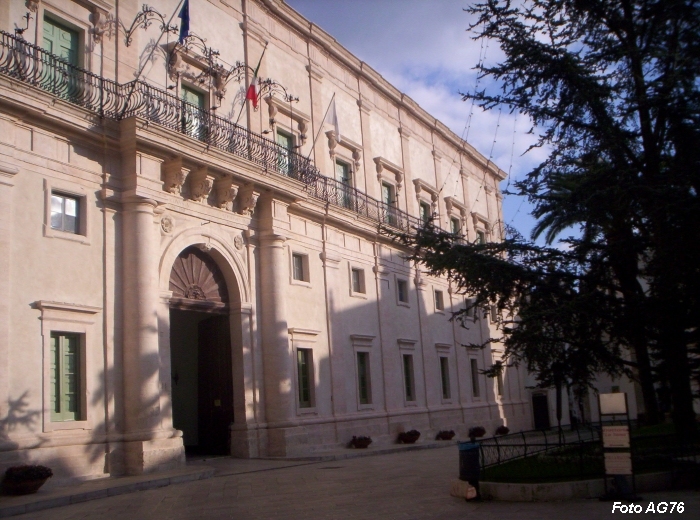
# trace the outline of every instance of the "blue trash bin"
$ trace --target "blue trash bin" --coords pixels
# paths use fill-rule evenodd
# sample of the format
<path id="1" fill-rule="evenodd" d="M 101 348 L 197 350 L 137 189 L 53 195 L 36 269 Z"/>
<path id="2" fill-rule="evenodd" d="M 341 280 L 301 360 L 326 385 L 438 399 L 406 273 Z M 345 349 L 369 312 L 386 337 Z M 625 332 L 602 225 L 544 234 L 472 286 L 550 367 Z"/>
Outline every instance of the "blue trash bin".
<path id="1" fill-rule="evenodd" d="M 468 482 L 474 487 L 478 489 L 478 485 L 480 474 L 480 453 L 479 444 L 468 442 L 462 442 L 458 444 L 459 454 L 459 479 Z"/>

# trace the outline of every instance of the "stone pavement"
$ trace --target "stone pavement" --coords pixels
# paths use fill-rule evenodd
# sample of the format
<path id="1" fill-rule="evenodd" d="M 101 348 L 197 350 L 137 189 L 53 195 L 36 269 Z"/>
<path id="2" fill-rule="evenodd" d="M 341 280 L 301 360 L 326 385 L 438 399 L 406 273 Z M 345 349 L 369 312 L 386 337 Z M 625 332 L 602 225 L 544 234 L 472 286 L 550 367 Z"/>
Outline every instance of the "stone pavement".
<path id="1" fill-rule="evenodd" d="M 554 503 L 467 502 L 449 495 L 451 481 L 458 476 L 458 456 L 456 447 L 452 445 L 443 448 L 415 451 L 403 450 L 397 453 L 329 461 L 246 460 L 226 458 L 198 460 L 196 464 L 214 468 L 214 477 L 204 480 L 197 480 L 20 515 L 13 518 L 38 520 L 117 519 L 286 519 L 431 519 L 492 518 L 500 520 L 558 519 L 589 520 L 610 518 L 612 503 L 595 500 L 582 500 Z M 640 502 L 646 510 L 649 501 L 683 501 L 685 507 L 681 517 L 698 518 L 700 510 L 700 491 L 671 491 L 645 494 Z"/>

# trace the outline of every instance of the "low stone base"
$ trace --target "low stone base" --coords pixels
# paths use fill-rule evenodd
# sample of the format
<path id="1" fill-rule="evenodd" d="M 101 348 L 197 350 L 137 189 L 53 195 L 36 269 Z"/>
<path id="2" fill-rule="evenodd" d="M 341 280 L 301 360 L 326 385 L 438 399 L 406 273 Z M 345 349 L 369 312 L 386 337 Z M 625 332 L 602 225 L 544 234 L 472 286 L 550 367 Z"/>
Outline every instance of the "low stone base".
<path id="1" fill-rule="evenodd" d="M 135 475 L 172 470 L 185 465 L 186 462 L 184 446 L 181 435 L 169 438 L 152 440 L 132 441 L 124 442 L 125 464 L 125 470 L 128 475 Z"/>
<path id="2" fill-rule="evenodd" d="M 597 479 L 563 482 L 530 484 L 522 483 L 510 483 L 480 482 L 480 491 L 483 498 L 506 501 L 536 501 L 540 502 L 553 501 L 559 501 L 584 498 L 598 498 L 604 495 L 606 482 L 602 479 Z M 672 479 L 670 472 L 662 472 L 636 475 L 636 492 L 671 490 Z M 612 481 L 609 477 L 608 489 L 612 489 Z"/>

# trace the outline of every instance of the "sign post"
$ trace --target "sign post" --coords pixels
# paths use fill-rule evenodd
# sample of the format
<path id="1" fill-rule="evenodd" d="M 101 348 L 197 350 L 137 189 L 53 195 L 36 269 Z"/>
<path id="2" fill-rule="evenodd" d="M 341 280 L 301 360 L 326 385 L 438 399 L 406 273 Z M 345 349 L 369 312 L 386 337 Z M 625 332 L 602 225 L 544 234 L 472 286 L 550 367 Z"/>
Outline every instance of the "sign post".
<path id="1" fill-rule="evenodd" d="M 622 496 L 631 500 L 636 499 L 636 484 L 632 461 L 632 445 L 630 435 L 630 421 L 627 403 L 627 393 L 609 393 L 607 394 L 599 394 L 599 406 L 602 429 L 601 436 L 603 448 L 605 471 L 604 483 L 605 487 L 605 496 L 609 498 L 612 494 L 608 492 L 608 478 L 612 476 L 614 488 L 612 495 Z M 625 416 L 626 425 L 603 425 L 604 418 L 610 417 L 614 422 L 616 416 Z M 627 480 L 627 476 L 631 476 L 632 482 L 632 489 L 630 489 Z"/>

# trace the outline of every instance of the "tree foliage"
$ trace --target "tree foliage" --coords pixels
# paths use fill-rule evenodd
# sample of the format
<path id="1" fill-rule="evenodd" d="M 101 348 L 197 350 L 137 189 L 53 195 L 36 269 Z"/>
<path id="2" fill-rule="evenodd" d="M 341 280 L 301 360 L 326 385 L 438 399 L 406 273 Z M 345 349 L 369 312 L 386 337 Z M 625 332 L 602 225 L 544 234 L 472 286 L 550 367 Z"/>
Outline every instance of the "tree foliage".
<path id="1" fill-rule="evenodd" d="M 540 137 L 539 143 L 552 149 L 548 158 L 515 186 L 533 205 L 537 222 L 532 238 L 543 236 L 549 245 L 569 229 L 578 230 L 577 237 L 564 240 L 562 248 L 540 247 L 516 235 L 499 244 L 469 244 L 429 226 L 402 240 L 416 248 L 414 256 L 432 271 L 449 274 L 460 288 L 476 295 L 480 306 L 489 301 L 514 316 L 503 325 L 506 355 L 512 362 L 525 362 L 546 384 L 563 365 L 569 380 L 588 385 L 599 370 L 618 375 L 632 365 L 643 390 L 646 412 L 651 422 L 659 419 L 654 383 L 668 385 L 673 403 L 673 418 L 678 430 L 691 431 L 695 428 L 690 376 L 697 378 L 700 278 L 700 61 L 700 2 L 689 0 L 527 0 L 520 2 L 489 0 L 466 9 L 477 19 L 472 28 L 477 37 L 497 41 L 505 57 L 497 65 L 480 65 L 480 73 L 495 80 L 501 89 L 464 94 L 487 109 L 504 105 L 529 116 Z"/>

